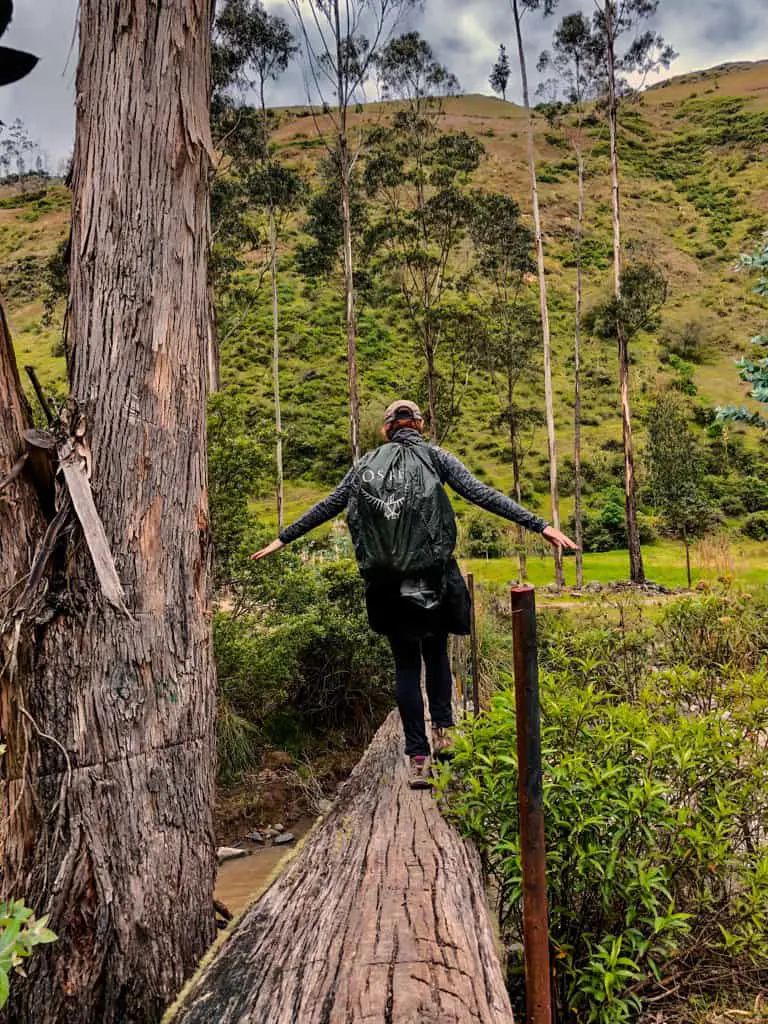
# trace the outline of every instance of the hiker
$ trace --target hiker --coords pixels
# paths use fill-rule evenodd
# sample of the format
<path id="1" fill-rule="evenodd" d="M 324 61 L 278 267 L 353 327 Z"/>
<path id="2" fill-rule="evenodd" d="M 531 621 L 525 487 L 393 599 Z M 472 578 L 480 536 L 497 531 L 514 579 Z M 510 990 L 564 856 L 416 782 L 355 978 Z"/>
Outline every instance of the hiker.
<path id="1" fill-rule="evenodd" d="M 409 759 L 411 789 L 430 787 L 430 746 L 426 733 L 420 679 L 423 658 L 432 730 L 431 754 L 438 759 L 450 756 L 451 739 L 447 732 L 452 725 L 452 681 L 448 656 L 448 635 L 470 633 L 470 596 L 453 554 L 456 541 L 455 515 L 443 486 L 447 484 L 467 501 L 540 534 L 554 547 L 576 549 L 574 541 L 500 492 L 478 481 L 454 455 L 423 440 L 424 418 L 415 402 L 400 399 L 386 409 L 381 433 L 387 443 L 366 454 L 347 474 L 338 487 L 291 525 L 281 531 L 279 538 L 251 556 L 254 561 L 269 555 L 348 509 L 348 522 L 360 571 L 366 582 L 366 606 L 371 629 L 388 637 L 395 661 L 397 702 L 405 736 L 405 752 Z"/>

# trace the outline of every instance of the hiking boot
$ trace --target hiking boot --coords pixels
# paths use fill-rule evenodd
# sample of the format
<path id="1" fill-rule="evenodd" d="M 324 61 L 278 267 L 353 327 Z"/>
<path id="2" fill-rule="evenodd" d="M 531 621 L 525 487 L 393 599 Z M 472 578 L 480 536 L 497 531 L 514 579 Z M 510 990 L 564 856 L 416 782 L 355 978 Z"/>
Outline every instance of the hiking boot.
<path id="1" fill-rule="evenodd" d="M 433 756 L 438 760 L 447 760 L 453 757 L 454 752 L 453 747 L 453 739 L 446 728 L 440 727 L 432 727 L 432 748 Z"/>
<path id="2" fill-rule="evenodd" d="M 409 785 L 411 789 L 416 790 L 427 789 L 431 788 L 430 767 L 430 758 L 425 755 L 417 755 L 409 757 Z"/>

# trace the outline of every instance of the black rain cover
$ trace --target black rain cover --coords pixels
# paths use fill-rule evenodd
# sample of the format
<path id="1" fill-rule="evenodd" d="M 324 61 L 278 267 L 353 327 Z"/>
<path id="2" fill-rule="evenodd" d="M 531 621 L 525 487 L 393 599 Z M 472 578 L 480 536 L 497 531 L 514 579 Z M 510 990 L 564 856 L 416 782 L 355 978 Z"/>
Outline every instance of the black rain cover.
<path id="1" fill-rule="evenodd" d="M 353 481 L 348 510 L 348 522 L 360 570 L 365 575 L 385 570 L 406 578 L 445 565 L 453 553 L 456 541 L 456 527 L 454 513 L 432 459 L 428 445 L 422 442 L 385 444 L 364 457 L 359 464 Z"/>

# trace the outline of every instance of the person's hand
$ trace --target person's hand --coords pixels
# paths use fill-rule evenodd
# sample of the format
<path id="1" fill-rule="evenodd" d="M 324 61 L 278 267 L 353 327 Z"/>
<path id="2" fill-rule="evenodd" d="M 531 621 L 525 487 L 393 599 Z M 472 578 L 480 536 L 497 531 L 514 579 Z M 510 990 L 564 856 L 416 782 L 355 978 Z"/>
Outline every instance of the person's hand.
<path id="1" fill-rule="evenodd" d="M 276 539 L 262 549 L 254 553 L 250 557 L 251 560 L 256 561 L 260 560 L 281 549 L 284 545 L 280 539 Z"/>
<path id="2" fill-rule="evenodd" d="M 578 545 L 565 534 L 551 526 L 547 526 L 541 534 L 553 547 L 576 551 L 578 550 Z"/>

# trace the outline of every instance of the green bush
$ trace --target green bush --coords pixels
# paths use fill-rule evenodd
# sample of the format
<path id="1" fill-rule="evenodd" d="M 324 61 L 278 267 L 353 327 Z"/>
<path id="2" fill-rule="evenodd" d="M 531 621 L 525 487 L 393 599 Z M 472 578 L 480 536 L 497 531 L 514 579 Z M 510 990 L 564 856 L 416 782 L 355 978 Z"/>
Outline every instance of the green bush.
<path id="1" fill-rule="evenodd" d="M 748 513 L 768 511 L 768 481 L 758 476 L 750 475 L 741 480 L 739 490 L 744 507 Z"/>
<path id="2" fill-rule="evenodd" d="M 508 554 L 510 545 L 504 530 L 499 522 L 486 513 L 473 510 L 466 514 L 461 521 L 461 533 L 462 537 L 461 552 L 464 557 L 475 558 L 499 558 Z"/>
<path id="3" fill-rule="evenodd" d="M 747 517 L 743 526 L 743 533 L 748 537 L 754 540 L 761 541 L 768 541 L 768 512 L 757 512 Z"/>
<path id="4" fill-rule="evenodd" d="M 304 564 L 296 552 L 287 551 L 272 559 L 240 565 L 232 609 L 214 616 L 214 644 L 220 692 L 219 735 L 220 775 L 229 782 L 255 762 L 260 748 L 267 744 L 302 753 L 317 747 L 366 743 L 391 705 L 392 677 L 391 656 L 385 639 L 370 632 L 365 615 L 363 585 L 354 562 Z"/>
<path id="5" fill-rule="evenodd" d="M 542 734 L 549 907 L 558 1019 L 608 1024 L 638 1020 L 648 997 L 656 1002 L 672 989 L 681 994 L 722 991 L 722 978 L 757 986 L 768 967 L 768 851 L 761 828 L 768 813 L 768 751 L 755 739 L 768 731 L 766 674 L 721 673 L 708 707 L 691 712 L 700 677 L 684 668 L 651 676 L 635 702 L 618 701 L 568 670 L 545 676 L 542 683 Z M 488 711 L 459 737 L 452 767 L 443 771 L 441 785 L 449 817 L 477 844 L 498 899 L 502 937 L 511 953 L 509 979 L 511 993 L 519 992 L 524 984 L 520 959 L 522 884 L 518 819 L 515 698 L 511 685 L 505 682 Z"/>
<path id="6" fill-rule="evenodd" d="M 625 503 L 622 489 L 618 487 L 609 487 L 597 494 L 590 496 L 590 504 L 582 511 L 583 546 L 585 551 L 590 553 L 603 552 L 625 548 L 627 544 Z M 638 516 L 641 542 L 647 544 L 653 542 L 657 536 L 653 523 L 648 516 Z M 568 525 L 573 529 L 573 518 Z"/>

